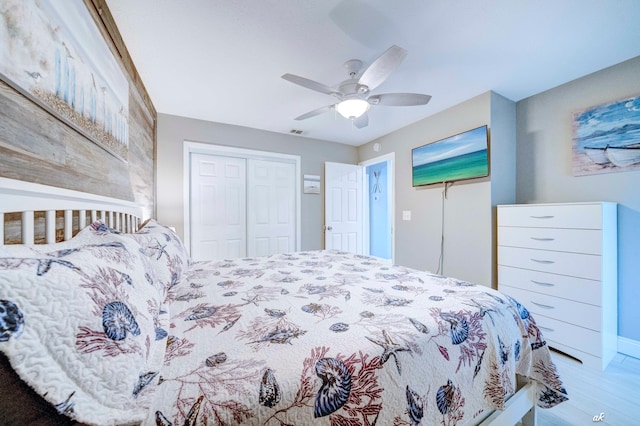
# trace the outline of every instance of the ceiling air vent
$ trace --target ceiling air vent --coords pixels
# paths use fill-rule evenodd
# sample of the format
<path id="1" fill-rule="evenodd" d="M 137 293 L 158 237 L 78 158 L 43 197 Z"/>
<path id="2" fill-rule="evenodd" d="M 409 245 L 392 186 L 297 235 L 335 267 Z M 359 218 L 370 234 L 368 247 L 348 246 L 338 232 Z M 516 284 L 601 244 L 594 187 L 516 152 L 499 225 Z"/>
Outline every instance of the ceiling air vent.
<path id="1" fill-rule="evenodd" d="M 298 129 L 291 129 L 290 132 L 292 134 L 299 135 L 303 133 L 303 131 Z"/>

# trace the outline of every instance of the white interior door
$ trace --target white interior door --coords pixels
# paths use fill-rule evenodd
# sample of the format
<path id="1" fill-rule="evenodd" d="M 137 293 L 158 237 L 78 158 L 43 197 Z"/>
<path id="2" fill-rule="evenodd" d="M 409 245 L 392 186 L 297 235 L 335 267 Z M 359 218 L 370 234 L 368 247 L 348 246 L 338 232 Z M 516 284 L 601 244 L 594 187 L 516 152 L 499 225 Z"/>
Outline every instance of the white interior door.
<path id="1" fill-rule="evenodd" d="M 248 234 L 247 251 L 248 256 L 261 256 L 296 251 L 296 175 L 295 164 L 291 163 L 253 159 L 247 159 L 247 197 L 248 201 L 247 218 L 247 230 Z"/>
<path id="2" fill-rule="evenodd" d="M 246 160 L 241 158 L 192 153 L 191 158 L 190 194 L 191 212 L 190 228 L 191 256 L 195 261 L 242 257 L 246 256 L 246 241 L 247 237 L 246 216 Z"/>
<path id="3" fill-rule="evenodd" d="M 326 162 L 325 167 L 325 248 L 341 250 L 363 255 L 363 174 L 364 166 Z"/>

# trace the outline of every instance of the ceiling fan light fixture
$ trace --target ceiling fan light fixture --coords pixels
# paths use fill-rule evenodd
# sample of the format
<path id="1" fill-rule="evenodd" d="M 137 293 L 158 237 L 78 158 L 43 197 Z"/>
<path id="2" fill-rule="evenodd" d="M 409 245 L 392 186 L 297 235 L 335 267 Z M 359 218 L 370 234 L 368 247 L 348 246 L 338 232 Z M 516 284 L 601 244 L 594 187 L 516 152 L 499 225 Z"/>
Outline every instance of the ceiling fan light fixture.
<path id="1" fill-rule="evenodd" d="M 361 99 L 347 99 L 335 105 L 335 109 L 344 117 L 348 119 L 353 119 L 358 118 L 368 111 L 370 105 L 368 101 Z"/>

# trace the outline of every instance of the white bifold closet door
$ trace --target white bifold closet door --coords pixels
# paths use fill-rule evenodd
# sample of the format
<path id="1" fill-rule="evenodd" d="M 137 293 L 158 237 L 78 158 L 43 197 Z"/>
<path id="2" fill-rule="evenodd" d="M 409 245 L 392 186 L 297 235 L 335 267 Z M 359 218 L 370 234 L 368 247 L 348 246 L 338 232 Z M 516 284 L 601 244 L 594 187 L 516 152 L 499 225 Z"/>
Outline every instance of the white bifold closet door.
<path id="1" fill-rule="evenodd" d="M 296 222 L 295 164 L 284 162 L 193 153 L 191 159 L 190 204 L 191 218 L 191 255 L 194 260 L 215 260 L 251 256 L 259 256 L 285 252 L 296 251 Z"/>
<path id="2" fill-rule="evenodd" d="M 200 154 L 191 154 L 190 210 L 191 214 L 191 255 L 194 261 L 242 257 L 246 256 L 246 240 L 247 236 L 246 217 L 246 160 L 242 158 L 229 157 Z"/>
<path id="3" fill-rule="evenodd" d="M 247 252 L 249 256 L 259 256 L 296 251 L 296 228 L 295 219 L 296 215 L 295 194 L 295 167 L 294 163 L 247 159 L 247 198 L 248 202 L 247 215 Z"/>

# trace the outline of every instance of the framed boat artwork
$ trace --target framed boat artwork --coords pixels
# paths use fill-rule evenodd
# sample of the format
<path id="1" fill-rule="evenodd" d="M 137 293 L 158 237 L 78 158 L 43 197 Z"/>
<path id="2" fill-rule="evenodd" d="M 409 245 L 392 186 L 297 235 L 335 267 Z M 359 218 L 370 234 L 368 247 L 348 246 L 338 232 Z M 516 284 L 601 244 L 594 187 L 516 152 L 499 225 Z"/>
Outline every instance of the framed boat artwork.
<path id="1" fill-rule="evenodd" d="M 83 0 L 1 0 L 0 5 L 0 78 L 15 89 L 79 132 L 88 139 L 123 161 L 127 161 L 128 153 L 129 82 L 102 36 Z"/>
<path id="2" fill-rule="evenodd" d="M 640 95 L 589 108 L 574 114 L 573 121 L 573 175 L 578 176 L 602 173 L 636 170 L 640 170 Z"/>

